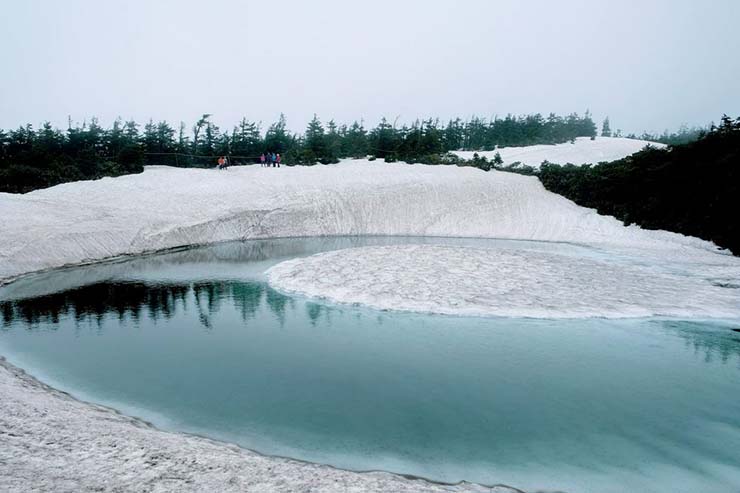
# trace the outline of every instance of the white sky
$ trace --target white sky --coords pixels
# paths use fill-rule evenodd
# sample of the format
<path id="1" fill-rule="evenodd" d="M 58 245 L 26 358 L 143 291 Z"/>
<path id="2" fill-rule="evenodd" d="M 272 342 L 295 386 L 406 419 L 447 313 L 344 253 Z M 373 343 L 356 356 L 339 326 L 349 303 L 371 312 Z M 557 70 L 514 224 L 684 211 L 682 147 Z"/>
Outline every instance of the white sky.
<path id="1" fill-rule="evenodd" d="M 0 128 L 48 120 L 64 128 L 68 114 L 77 122 L 94 115 L 106 126 L 118 115 L 143 122 L 151 118 L 192 124 L 201 113 L 213 113 L 215 123 L 228 128 L 242 117 L 270 123 L 284 111 L 293 130 L 302 130 L 315 111 L 322 119 L 346 122 L 362 118 L 371 126 L 382 116 L 407 122 L 419 117 L 484 116 L 554 111 L 562 114 L 590 109 L 598 123 L 609 114 L 613 127 L 636 132 L 675 129 L 681 124 L 704 124 L 726 113 L 740 117 L 740 0 L 478 0 L 372 0 L 296 0 L 149 0 L 4 0 L 0 20 Z"/>

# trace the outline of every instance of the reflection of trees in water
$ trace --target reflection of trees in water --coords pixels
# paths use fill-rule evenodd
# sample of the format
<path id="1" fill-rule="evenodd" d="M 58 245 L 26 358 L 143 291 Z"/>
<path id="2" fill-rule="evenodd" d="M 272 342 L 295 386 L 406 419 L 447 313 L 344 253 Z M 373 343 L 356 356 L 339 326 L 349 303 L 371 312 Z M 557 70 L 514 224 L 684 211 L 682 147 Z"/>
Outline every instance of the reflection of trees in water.
<path id="1" fill-rule="evenodd" d="M 0 317 L 5 327 L 20 321 L 30 328 L 43 323 L 57 324 L 62 317 L 71 316 L 78 322 L 94 320 L 100 325 L 105 316 L 114 315 L 122 322 L 128 317 L 138 322 L 145 313 L 150 320 L 171 319 L 180 309 L 186 314 L 189 308 L 194 308 L 202 324 L 207 328 L 211 328 L 211 316 L 219 311 L 227 302 L 237 308 L 244 322 L 253 318 L 262 305 L 270 309 L 280 320 L 284 321 L 286 307 L 289 303 L 289 298 L 267 287 L 264 283 L 252 282 L 217 281 L 209 282 L 170 284 L 150 284 L 135 282 L 98 283 L 35 298 L 0 302 Z"/>
<path id="2" fill-rule="evenodd" d="M 231 297 L 235 306 L 239 309 L 242 319 L 246 321 L 252 318 L 262 303 L 263 294 L 266 289 L 265 285 L 261 283 L 252 282 L 250 283 L 236 283 L 232 284 L 232 288 Z"/>
<path id="3" fill-rule="evenodd" d="M 266 293 L 266 300 L 267 304 L 280 321 L 281 327 L 284 323 L 285 319 L 285 308 L 288 303 L 289 299 L 288 297 L 268 287 Z"/>
<path id="4" fill-rule="evenodd" d="M 306 308 L 307 314 L 310 320 L 312 325 L 315 326 L 318 320 L 327 308 L 323 305 L 315 303 L 307 303 Z"/>
<path id="5" fill-rule="evenodd" d="M 712 329 L 708 329 L 705 324 L 695 322 L 677 321 L 663 321 L 662 327 L 669 329 L 671 333 L 679 336 L 684 342 L 686 347 L 698 355 L 703 355 L 704 361 L 709 363 L 718 358 L 723 363 L 727 363 L 734 355 L 740 364 L 740 333 L 732 330 L 734 327 L 719 325 Z"/>
<path id="6" fill-rule="evenodd" d="M 161 317 L 168 318 L 174 315 L 178 304 L 185 308 L 189 285 L 148 285 L 141 283 L 131 283 L 99 283 L 35 298 L 12 301 L 0 302 L 0 311 L 4 325 L 9 325 L 15 321 L 22 321 L 31 326 L 41 323 L 57 323 L 62 316 L 71 316 L 78 321 L 94 319 L 100 323 L 105 315 L 115 315 L 121 320 L 128 316 L 135 320 L 140 320 L 144 309 L 154 320 Z"/>
<path id="7" fill-rule="evenodd" d="M 20 322 L 31 328 L 42 324 L 57 324 L 62 317 L 73 317 L 77 322 L 94 321 L 100 326 L 105 316 L 116 316 L 122 323 L 128 318 L 138 322 L 143 316 L 154 321 L 173 318 L 180 309 L 185 313 L 193 309 L 204 327 L 212 328 L 211 317 L 226 305 L 232 305 L 237 311 L 244 322 L 250 321 L 263 306 L 270 310 L 283 325 L 288 308 L 295 309 L 292 299 L 272 289 L 262 282 L 244 281 L 213 281 L 209 282 L 183 283 L 103 282 L 33 298 L 11 301 L 0 301 L 0 320 L 3 326 L 8 327 L 15 322 Z M 709 329 L 706 323 L 679 321 L 655 321 L 656 327 L 682 339 L 687 348 L 700 355 L 708 362 L 716 360 L 726 363 L 735 357 L 740 364 L 740 332 L 734 332 L 730 326 L 718 324 Z M 305 313 L 311 324 L 315 326 L 320 318 L 330 316 L 331 310 L 322 304 L 306 302 Z"/>

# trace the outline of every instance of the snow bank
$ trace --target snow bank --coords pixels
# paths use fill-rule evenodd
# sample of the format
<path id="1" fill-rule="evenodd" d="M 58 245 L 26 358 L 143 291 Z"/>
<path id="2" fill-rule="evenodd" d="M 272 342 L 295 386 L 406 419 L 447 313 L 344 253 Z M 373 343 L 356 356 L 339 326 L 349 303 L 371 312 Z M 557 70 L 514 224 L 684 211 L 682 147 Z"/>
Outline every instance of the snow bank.
<path id="1" fill-rule="evenodd" d="M 609 318 L 661 316 L 740 318 L 740 293 L 689 276 L 661 273 L 633 266 L 600 260 L 543 252 L 422 245 L 403 245 L 344 249 L 286 261 L 268 269 L 268 279 L 273 286 L 284 291 L 346 303 L 357 303 L 380 309 L 392 309 L 455 315 L 558 318 L 604 317 Z"/>
<path id="2" fill-rule="evenodd" d="M 613 218 L 601 216 L 543 188 L 536 178 L 507 173 L 449 166 L 430 166 L 358 160 L 330 166 L 267 168 L 257 166 L 233 167 L 226 171 L 149 167 L 142 174 L 70 183 L 22 195 L 0 194 L 0 282 L 30 272 L 113 257 L 176 247 L 233 240 L 278 237 L 358 235 L 457 236 L 572 242 L 653 251 L 657 257 L 678 256 L 714 265 L 718 269 L 735 259 L 717 253 L 714 244 L 676 234 L 624 226 Z"/>
<path id="3" fill-rule="evenodd" d="M 477 151 L 478 155 L 490 159 L 498 152 L 506 166 L 518 161 L 523 164 L 537 168 L 546 160 L 552 163 L 561 164 L 571 163 L 576 165 L 593 164 L 621 159 L 641 150 L 648 145 L 658 148 L 667 147 L 663 144 L 647 141 L 633 139 L 609 137 L 596 137 L 594 141 L 587 137 L 578 137 L 573 145 L 569 142 L 555 145 L 540 145 L 521 147 L 511 147 L 503 148 L 493 151 Z M 455 154 L 466 159 L 471 159 L 475 153 L 474 151 L 456 151 Z"/>
<path id="4" fill-rule="evenodd" d="M 45 491 L 62 492 L 95 491 L 267 492 L 319 491 L 324 492 L 380 491 L 413 492 L 486 491 L 502 493 L 516 491 L 503 486 L 488 488 L 467 483 L 451 486 L 380 472 L 358 473 L 287 459 L 265 456 L 233 446 L 194 436 L 160 431 L 141 421 L 123 416 L 110 409 L 78 401 L 39 382 L 0 358 L 0 491 Z"/>

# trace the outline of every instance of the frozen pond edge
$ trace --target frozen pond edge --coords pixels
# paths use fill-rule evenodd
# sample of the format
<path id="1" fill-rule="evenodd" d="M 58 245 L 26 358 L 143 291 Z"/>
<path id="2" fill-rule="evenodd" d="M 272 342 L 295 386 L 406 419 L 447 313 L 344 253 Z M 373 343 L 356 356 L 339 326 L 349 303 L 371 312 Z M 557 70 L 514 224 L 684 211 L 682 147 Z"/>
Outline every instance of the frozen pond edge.
<path id="1" fill-rule="evenodd" d="M 300 488 L 316 491 L 422 491 L 436 492 L 467 491 L 509 493 L 522 490 L 503 485 L 486 486 L 469 483 L 447 484 L 380 471 L 354 472 L 287 458 L 267 456 L 237 446 L 190 434 L 161 431 L 145 421 L 126 416 L 110 408 L 78 400 L 71 395 L 46 385 L 0 356 L 0 451 L 0 490 L 77 491 L 90 489 L 152 491 L 294 491 Z"/>

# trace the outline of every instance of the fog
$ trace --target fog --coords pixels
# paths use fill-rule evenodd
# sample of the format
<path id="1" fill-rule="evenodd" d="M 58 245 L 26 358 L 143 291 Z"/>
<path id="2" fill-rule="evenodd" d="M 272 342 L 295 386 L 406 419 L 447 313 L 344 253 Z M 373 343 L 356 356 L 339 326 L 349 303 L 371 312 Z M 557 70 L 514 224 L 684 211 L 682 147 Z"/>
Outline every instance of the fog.
<path id="1" fill-rule="evenodd" d="M 359 2 L 336 0 L 292 1 L 150 1 L 32 0 L 3 3 L 0 31 L 3 52 L 0 82 L 0 127 L 9 128 L 28 122 L 36 125 L 46 120 L 65 128 L 68 116 L 77 122 L 97 115 L 105 126 L 116 117 L 192 122 L 202 113 L 212 113 L 214 122 L 228 129 L 242 117 L 268 124 L 285 112 L 292 130 L 301 130 L 313 115 L 345 122 L 362 119 L 372 126 L 383 116 L 406 123 L 418 117 L 437 116 L 441 118 L 555 112 L 560 114 L 590 110 L 598 124 L 608 114 L 613 128 L 626 132 L 659 131 L 715 121 L 724 113 L 740 116 L 740 38 L 735 33 L 740 20 L 740 2 L 733 0 L 576 1 L 408 0 Z"/>

